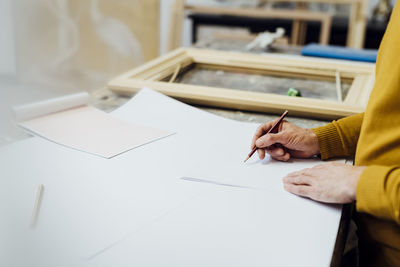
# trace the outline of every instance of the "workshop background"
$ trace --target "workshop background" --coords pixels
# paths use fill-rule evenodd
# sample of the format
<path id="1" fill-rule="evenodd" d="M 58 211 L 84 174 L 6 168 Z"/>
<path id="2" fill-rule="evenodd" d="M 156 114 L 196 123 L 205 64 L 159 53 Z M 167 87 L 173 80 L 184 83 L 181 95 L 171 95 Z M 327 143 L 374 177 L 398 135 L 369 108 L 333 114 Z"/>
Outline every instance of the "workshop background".
<path id="1" fill-rule="evenodd" d="M 174 0 L 90 0 L 86 1 L 72 0 L 0 0 L 0 21 L 1 25 L 0 38 L 0 146 L 22 138 L 24 134 L 16 127 L 11 110 L 11 106 L 81 91 L 94 92 L 104 87 L 110 79 L 123 72 L 168 52 L 171 48 L 171 24 L 174 12 Z M 284 27 L 287 45 L 301 46 L 310 42 L 318 42 L 320 26 L 316 23 L 309 23 L 302 42 L 294 44 L 289 40 L 293 33 L 291 20 L 242 20 L 220 21 L 217 17 L 191 14 L 185 17 L 178 46 L 212 46 L 210 39 L 222 39 L 226 36 L 235 36 L 237 40 L 249 42 L 256 37 L 258 32 L 273 31 L 278 27 Z M 362 48 L 377 49 L 386 27 L 390 12 L 395 2 L 388 0 L 368 0 L 367 21 Z M 308 3 L 307 9 L 333 14 L 328 43 L 345 46 L 350 6 L 319 3 Z M 187 0 L 186 4 L 191 5 L 218 6 L 227 7 L 298 8 L 297 4 L 254 0 Z"/>

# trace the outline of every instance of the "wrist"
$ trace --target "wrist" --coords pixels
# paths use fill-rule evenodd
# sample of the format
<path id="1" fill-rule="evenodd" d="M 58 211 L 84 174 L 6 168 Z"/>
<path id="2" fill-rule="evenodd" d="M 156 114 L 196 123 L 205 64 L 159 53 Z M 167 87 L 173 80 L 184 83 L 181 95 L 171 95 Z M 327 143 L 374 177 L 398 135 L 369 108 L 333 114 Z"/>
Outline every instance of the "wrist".
<path id="1" fill-rule="evenodd" d="M 320 153 L 319 143 L 317 135 L 310 129 L 306 129 L 308 138 L 309 140 L 309 144 L 310 152 L 314 155 L 319 155 Z"/>
<path id="2" fill-rule="evenodd" d="M 351 179 L 350 180 L 350 186 L 353 200 L 356 200 L 356 191 L 357 185 L 359 181 L 362 174 L 367 167 L 365 166 L 352 166 L 352 175 L 350 175 Z"/>

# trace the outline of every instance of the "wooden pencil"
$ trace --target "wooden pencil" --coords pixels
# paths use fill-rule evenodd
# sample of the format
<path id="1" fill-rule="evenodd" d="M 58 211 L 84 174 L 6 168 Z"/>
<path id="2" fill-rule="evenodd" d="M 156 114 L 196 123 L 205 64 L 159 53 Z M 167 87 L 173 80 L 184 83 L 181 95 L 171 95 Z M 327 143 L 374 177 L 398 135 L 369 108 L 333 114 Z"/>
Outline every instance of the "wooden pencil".
<path id="1" fill-rule="evenodd" d="M 36 226 L 37 221 L 39 213 L 44 188 L 43 184 L 40 184 L 38 188 L 35 202 L 34 207 L 33 213 L 32 216 L 31 224 L 31 228 L 35 228 Z"/>
<path id="2" fill-rule="evenodd" d="M 269 130 L 266 134 L 273 133 L 275 132 L 273 131 L 277 131 L 280 124 L 288 113 L 287 109 L 281 116 Z M 245 162 L 257 151 L 258 147 L 255 146 L 251 152 L 248 155 L 244 161 Z"/>

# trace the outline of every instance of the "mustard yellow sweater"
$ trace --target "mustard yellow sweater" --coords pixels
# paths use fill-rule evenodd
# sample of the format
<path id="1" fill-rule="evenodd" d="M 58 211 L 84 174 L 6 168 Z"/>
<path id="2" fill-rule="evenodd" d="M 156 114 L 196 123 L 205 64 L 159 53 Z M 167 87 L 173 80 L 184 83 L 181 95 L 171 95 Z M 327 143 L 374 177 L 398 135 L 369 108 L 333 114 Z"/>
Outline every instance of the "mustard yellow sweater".
<path id="1" fill-rule="evenodd" d="M 325 126 L 313 129 L 318 137 L 322 159 L 355 155 L 355 166 L 368 166 L 361 176 L 356 189 L 356 204 L 361 266 L 400 266 L 400 4 L 397 0 L 387 29 L 379 49 L 376 67 L 376 82 L 370 97 L 368 105 L 364 113 L 348 117 L 331 123 Z"/>

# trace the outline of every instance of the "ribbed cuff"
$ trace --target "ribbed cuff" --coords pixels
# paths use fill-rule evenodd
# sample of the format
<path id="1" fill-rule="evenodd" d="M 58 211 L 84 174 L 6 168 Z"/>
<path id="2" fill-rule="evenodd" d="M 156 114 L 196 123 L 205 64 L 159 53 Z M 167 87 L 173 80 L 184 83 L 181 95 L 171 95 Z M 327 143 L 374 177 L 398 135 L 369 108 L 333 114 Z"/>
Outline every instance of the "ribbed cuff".
<path id="1" fill-rule="evenodd" d="M 383 219 L 392 219 L 391 211 L 390 207 L 391 207 L 385 192 L 385 181 L 391 170 L 391 167 L 383 166 L 371 165 L 366 168 L 361 175 L 356 188 L 356 208 L 358 212 L 362 212 L 370 214 Z"/>
<path id="2" fill-rule="evenodd" d="M 313 128 L 312 130 L 316 135 L 318 139 L 320 152 L 322 161 L 323 160 L 328 159 L 333 157 L 342 155 L 343 153 L 343 146 L 340 137 L 336 128 L 333 123 L 330 123 L 326 125 L 321 127 Z"/>

